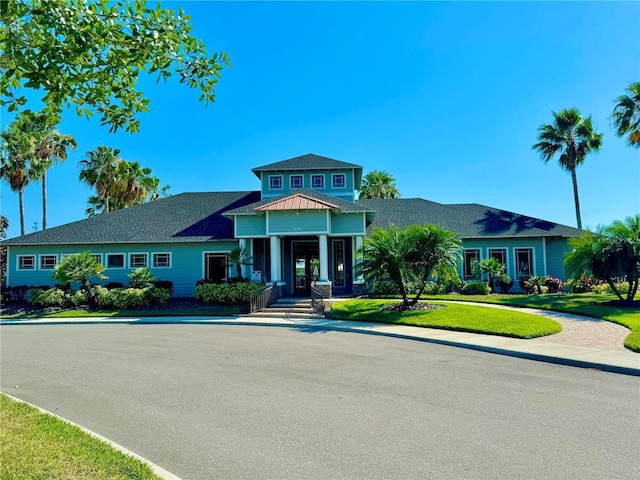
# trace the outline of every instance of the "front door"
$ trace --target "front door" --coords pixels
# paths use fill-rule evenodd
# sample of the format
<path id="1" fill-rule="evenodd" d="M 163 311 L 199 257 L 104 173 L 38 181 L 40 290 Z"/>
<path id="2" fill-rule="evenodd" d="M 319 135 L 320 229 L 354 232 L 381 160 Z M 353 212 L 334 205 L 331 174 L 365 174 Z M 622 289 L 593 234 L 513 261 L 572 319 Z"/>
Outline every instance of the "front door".
<path id="1" fill-rule="evenodd" d="M 310 293 L 311 283 L 319 278 L 319 245 L 318 241 L 293 241 L 294 290 L 294 294 L 308 296 Z"/>

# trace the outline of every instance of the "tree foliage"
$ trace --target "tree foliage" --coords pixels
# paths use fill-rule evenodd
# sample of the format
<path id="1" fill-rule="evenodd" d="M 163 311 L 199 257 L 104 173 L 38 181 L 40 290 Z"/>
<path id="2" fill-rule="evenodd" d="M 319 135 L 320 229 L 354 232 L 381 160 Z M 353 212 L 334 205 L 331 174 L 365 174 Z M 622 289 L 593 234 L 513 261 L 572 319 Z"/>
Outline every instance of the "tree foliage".
<path id="1" fill-rule="evenodd" d="M 566 273 L 576 279 L 585 275 L 606 281 L 619 299 L 632 302 L 637 292 L 640 275 L 640 215 L 637 214 L 622 221 L 616 221 L 605 227 L 600 227 L 596 233 L 590 232 L 585 232 L 582 237 L 569 240 L 569 244 L 572 249 L 564 258 Z M 620 292 L 616 286 L 616 279 L 624 279 L 628 284 L 628 292 Z"/>
<path id="2" fill-rule="evenodd" d="M 251 265 L 252 257 L 248 255 L 247 251 L 241 247 L 236 247 L 229 252 L 228 257 L 228 267 L 231 267 L 235 265 L 236 269 L 237 277 L 241 282 L 243 280 L 242 267 L 246 265 Z"/>
<path id="3" fill-rule="evenodd" d="M 359 198 L 364 199 L 392 199 L 400 197 L 400 192 L 396 186 L 394 177 L 386 171 L 374 170 L 364 176 L 359 193 Z"/>
<path id="4" fill-rule="evenodd" d="M 91 277 L 97 277 L 101 279 L 109 278 L 102 274 L 105 269 L 89 251 L 66 256 L 56 265 L 51 278 L 63 284 L 79 283 L 87 290 L 87 298 L 91 304 L 96 304 L 95 292 L 90 281 Z"/>
<path id="5" fill-rule="evenodd" d="M 362 259 L 356 267 L 357 274 L 362 274 L 369 280 L 388 278 L 397 285 L 406 307 L 417 303 L 425 288 L 429 279 L 439 272 L 450 270 L 457 266 L 460 259 L 461 240 L 452 232 L 440 229 L 433 225 L 413 225 L 402 230 L 391 224 L 389 229 L 385 230 L 380 227 L 375 228 L 370 236 L 365 239 L 362 248 Z M 408 283 L 414 283 L 418 285 L 414 299 L 408 299 Z"/>
<path id="6" fill-rule="evenodd" d="M 612 117 L 613 122 L 616 133 L 619 137 L 627 136 L 627 140 L 629 145 L 636 148 L 640 148 L 640 81 L 629 84 L 626 90 L 628 94 L 617 97 L 617 102 Z"/>
<path id="7" fill-rule="evenodd" d="M 488 274 L 489 278 L 489 285 L 492 290 L 495 290 L 494 279 L 496 277 L 503 275 L 505 271 L 505 267 L 500 261 L 495 258 L 491 257 L 492 258 L 487 258 L 480 261 L 476 261 L 472 266 L 472 269 L 475 276 L 479 276 L 483 274 Z"/>
<path id="8" fill-rule="evenodd" d="M 570 108 L 557 112 L 553 112 L 554 122 L 541 125 L 538 130 L 538 142 L 532 148 L 537 150 L 544 161 L 548 162 L 557 155 L 561 168 L 569 172 L 572 177 L 577 223 L 578 228 L 582 228 L 576 172 L 576 168 L 585 161 L 588 154 L 599 150 L 602 144 L 603 134 L 596 132 L 590 116 L 584 119 L 576 108 Z"/>
<path id="9" fill-rule="evenodd" d="M 98 112 L 103 125 L 108 125 L 111 132 L 123 127 L 130 132 L 138 132 L 140 124 L 136 114 L 147 111 L 149 101 L 137 87 L 141 71 L 157 75 L 157 81 L 166 80 L 175 72 L 180 82 L 201 91 L 200 100 L 207 104 L 215 100 L 215 87 L 224 66 L 230 66 L 227 53 L 217 53 L 208 58 L 203 42 L 191 36 L 190 18 L 179 8 L 175 12 L 158 4 L 153 8 L 147 7 L 145 0 L 86 1 L 82 0 L 2 0 L 0 38 L 3 52 L 0 64 L 0 81 L 3 105 L 8 105 L 9 111 L 19 111 L 28 102 L 25 91 L 42 92 L 46 112 L 59 114 L 65 107 L 74 107 L 78 115 L 88 117 Z"/>

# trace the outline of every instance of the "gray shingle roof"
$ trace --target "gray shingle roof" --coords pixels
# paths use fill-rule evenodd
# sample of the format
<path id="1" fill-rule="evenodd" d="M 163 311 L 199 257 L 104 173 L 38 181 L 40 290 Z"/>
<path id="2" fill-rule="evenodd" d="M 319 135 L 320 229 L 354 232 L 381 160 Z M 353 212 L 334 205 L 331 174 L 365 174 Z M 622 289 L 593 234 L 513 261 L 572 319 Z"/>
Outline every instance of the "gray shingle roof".
<path id="1" fill-rule="evenodd" d="M 360 165 L 345 162 L 310 153 L 305 155 L 300 156 L 254 168 L 252 170 L 256 176 L 261 177 L 259 172 L 274 171 L 299 170 L 325 170 L 348 169 L 363 169 Z"/>
<path id="2" fill-rule="evenodd" d="M 441 204 L 417 198 L 409 199 L 357 200 L 357 204 L 376 210 L 374 220 L 368 227 L 368 231 L 377 226 L 387 228 L 391 222 L 399 228 L 404 228 L 412 224 L 434 224 L 439 227 L 457 233 L 460 237 L 469 239 L 474 238 L 537 237 L 576 237 L 582 234 L 581 230 L 563 225 L 477 204 Z"/>
<path id="3" fill-rule="evenodd" d="M 84 244 L 105 243 L 179 243 L 213 241 L 233 238 L 233 221 L 222 214 L 225 212 L 260 200 L 260 191 L 242 191 L 240 192 L 218 192 L 184 193 L 104 214 L 30 234 L 6 240 L 2 243 L 8 245 Z"/>

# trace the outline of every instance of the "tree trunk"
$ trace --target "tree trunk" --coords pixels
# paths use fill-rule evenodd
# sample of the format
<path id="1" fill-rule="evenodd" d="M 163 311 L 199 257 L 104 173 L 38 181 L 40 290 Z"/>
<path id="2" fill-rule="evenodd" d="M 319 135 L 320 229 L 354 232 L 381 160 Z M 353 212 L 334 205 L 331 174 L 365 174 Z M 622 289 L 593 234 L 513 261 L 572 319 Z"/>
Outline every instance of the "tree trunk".
<path id="1" fill-rule="evenodd" d="M 43 204 L 42 209 L 43 214 L 42 225 L 42 230 L 45 230 L 47 227 L 47 193 L 46 174 L 45 170 L 42 177 L 42 200 Z"/>
<path id="2" fill-rule="evenodd" d="M 25 227 L 25 216 L 24 205 L 23 190 L 22 188 L 18 190 L 19 200 L 20 219 L 21 231 L 21 235 L 25 235 L 26 234 Z"/>
<path id="3" fill-rule="evenodd" d="M 572 179 L 574 194 L 575 207 L 576 211 L 577 227 L 582 230 L 582 224 L 581 220 L 579 200 L 577 180 L 576 172 L 575 167 L 571 171 L 571 175 Z"/>
<path id="4" fill-rule="evenodd" d="M 616 295 L 619 299 L 619 300 L 624 301 L 624 299 L 619 292 L 615 285 L 615 284 L 611 278 L 607 278 L 607 281 L 612 290 Z"/>

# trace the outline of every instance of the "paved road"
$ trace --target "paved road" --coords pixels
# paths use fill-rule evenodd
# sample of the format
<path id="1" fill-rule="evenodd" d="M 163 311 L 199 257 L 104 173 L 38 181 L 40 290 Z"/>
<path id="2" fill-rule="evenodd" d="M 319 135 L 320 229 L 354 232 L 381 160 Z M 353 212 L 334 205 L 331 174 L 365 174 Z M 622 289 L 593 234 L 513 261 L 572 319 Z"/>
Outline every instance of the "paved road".
<path id="1" fill-rule="evenodd" d="M 171 325 L 51 325 L 1 327 L 1 390 L 36 404 L 110 438 L 185 479 L 236 478 L 571 478 L 579 479 L 636 478 L 640 470 L 640 379 L 636 377 L 541 363 L 407 340 L 340 332 L 242 326 Z"/>

